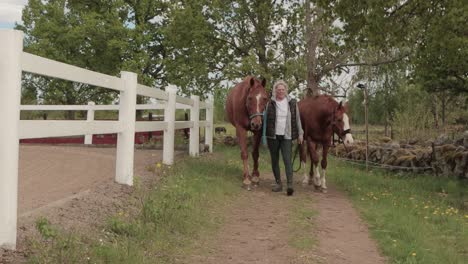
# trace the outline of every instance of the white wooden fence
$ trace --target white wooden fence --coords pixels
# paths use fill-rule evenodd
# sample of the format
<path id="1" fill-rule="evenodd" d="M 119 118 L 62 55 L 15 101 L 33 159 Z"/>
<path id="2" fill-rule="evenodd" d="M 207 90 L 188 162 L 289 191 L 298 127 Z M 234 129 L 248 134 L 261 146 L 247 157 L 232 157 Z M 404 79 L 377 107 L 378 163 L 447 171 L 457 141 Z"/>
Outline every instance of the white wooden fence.
<path id="1" fill-rule="evenodd" d="M 176 129 L 190 128 L 190 139 L 189 152 L 191 156 L 197 156 L 199 152 L 199 127 L 205 127 L 205 142 L 212 152 L 213 132 L 213 97 L 209 95 L 209 100 L 205 102 L 200 102 L 199 97 L 193 95 L 189 98 L 179 97 L 175 88 L 167 88 L 166 91 L 137 84 L 137 74 L 129 72 L 121 72 L 120 78 L 99 73 L 33 55 L 22 51 L 23 43 L 23 33 L 15 30 L 0 30 L 0 118 L 1 122 L 0 133 L 0 247 L 14 249 L 16 244 L 18 186 L 18 165 L 19 139 L 81 135 L 86 135 L 86 142 L 90 143 L 90 135 L 95 134 L 118 133 L 117 144 L 115 182 L 129 185 L 133 185 L 134 142 L 135 132 L 153 131 L 164 130 L 163 153 L 163 163 L 169 165 L 174 163 L 174 135 Z M 120 100 L 119 105 L 46 106 L 34 105 L 20 106 L 21 92 L 21 79 L 22 71 L 40 75 L 112 89 L 120 92 Z M 84 121 L 20 120 L 20 110 L 88 110 L 88 119 Z M 137 109 L 164 109 L 164 121 L 142 121 L 136 122 L 135 115 Z M 93 117 L 95 110 L 119 110 L 119 121 L 95 121 Z M 145 96 L 165 101 L 163 105 L 136 105 L 136 95 Z M 191 121 L 175 121 L 176 107 L 181 106 L 191 110 Z M 206 109 L 206 120 L 200 121 L 199 114 L 201 109 Z"/>

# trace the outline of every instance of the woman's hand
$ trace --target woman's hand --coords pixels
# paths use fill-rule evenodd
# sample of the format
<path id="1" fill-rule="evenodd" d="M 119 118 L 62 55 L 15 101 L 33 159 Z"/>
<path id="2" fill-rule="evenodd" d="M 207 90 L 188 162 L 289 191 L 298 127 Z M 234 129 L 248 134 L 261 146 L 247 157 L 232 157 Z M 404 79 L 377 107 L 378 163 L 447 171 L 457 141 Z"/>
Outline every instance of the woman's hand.
<path id="1" fill-rule="evenodd" d="M 302 144 L 303 142 L 303 137 L 304 136 L 300 135 L 297 140 L 298 145 L 299 144 Z"/>

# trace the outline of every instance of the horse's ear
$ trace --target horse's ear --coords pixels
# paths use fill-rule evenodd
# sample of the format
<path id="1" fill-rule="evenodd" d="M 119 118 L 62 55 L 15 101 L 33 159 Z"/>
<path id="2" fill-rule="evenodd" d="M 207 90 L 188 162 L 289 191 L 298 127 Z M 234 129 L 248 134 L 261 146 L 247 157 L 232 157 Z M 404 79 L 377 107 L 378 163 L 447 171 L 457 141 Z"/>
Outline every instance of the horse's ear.
<path id="1" fill-rule="evenodd" d="M 341 100 L 338 107 L 338 111 L 339 110 L 343 109 L 343 103 Z"/>
<path id="2" fill-rule="evenodd" d="M 250 87 L 254 86 L 255 81 L 253 76 L 252 78 L 251 76 L 250 81 Z"/>
<path id="3" fill-rule="evenodd" d="M 266 80 L 267 79 L 263 78 L 261 83 L 264 88 L 265 88 L 266 84 Z"/>

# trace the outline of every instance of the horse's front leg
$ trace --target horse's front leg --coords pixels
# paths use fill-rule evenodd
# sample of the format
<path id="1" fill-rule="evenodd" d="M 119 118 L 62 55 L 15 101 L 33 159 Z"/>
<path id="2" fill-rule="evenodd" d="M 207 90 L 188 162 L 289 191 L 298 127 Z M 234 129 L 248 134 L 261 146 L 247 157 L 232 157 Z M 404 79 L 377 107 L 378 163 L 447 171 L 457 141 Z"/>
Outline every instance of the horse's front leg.
<path id="1" fill-rule="evenodd" d="M 259 177 L 260 175 L 258 170 L 259 148 L 262 134 L 261 131 L 256 131 L 254 134 L 254 138 L 252 155 L 254 163 L 254 165 L 252 173 L 252 181 L 254 185 L 258 185 L 259 183 L 260 178 Z"/>
<path id="2" fill-rule="evenodd" d="M 321 185 L 322 185 L 318 166 L 319 158 L 317 151 L 317 144 L 314 142 L 310 141 L 308 145 L 310 157 L 311 157 L 311 161 L 310 176 L 312 176 L 313 180 L 314 188 L 319 189 Z"/>
<path id="3" fill-rule="evenodd" d="M 241 127 L 237 127 L 236 130 L 238 141 L 241 151 L 241 158 L 243 162 L 243 184 L 249 191 L 250 189 L 251 182 L 249 172 L 249 170 L 250 172 L 248 159 L 247 142 L 247 130 Z"/>
<path id="4" fill-rule="evenodd" d="M 306 140 L 300 145 L 300 158 L 301 166 L 303 170 L 303 177 L 302 185 L 305 186 L 309 185 L 310 179 L 310 177 L 308 173 L 307 172 L 307 166 L 306 168 L 307 162 L 307 146 L 306 144 L 310 141 Z"/>
<path id="5" fill-rule="evenodd" d="M 327 192 L 326 179 L 327 158 L 327 156 L 330 145 L 328 144 L 324 144 L 323 147 L 322 153 L 321 168 L 322 166 L 321 183 L 322 183 L 321 188 L 322 192 L 325 193 Z"/>

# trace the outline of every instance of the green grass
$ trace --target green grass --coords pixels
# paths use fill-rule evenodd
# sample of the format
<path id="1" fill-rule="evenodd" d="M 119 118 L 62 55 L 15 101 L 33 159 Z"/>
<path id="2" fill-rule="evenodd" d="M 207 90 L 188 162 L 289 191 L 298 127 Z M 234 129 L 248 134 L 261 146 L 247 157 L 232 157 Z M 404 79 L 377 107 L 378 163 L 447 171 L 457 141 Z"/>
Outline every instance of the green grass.
<path id="1" fill-rule="evenodd" d="M 48 220 L 42 219 L 38 222 L 38 229 L 41 233 L 46 243 L 34 240 L 32 244 L 35 253 L 29 258 L 29 263 L 180 263 L 184 257 L 201 235 L 214 231 L 222 222 L 222 216 L 209 213 L 223 205 L 240 191 L 240 183 L 241 167 L 236 163 L 228 163 L 224 161 L 232 159 L 236 151 L 225 151 L 226 156 L 218 152 L 217 155 L 185 159 L 172 168 L 163 166 L 159 168 L 161 174 L 166 175 L 156 186 L 149 191 L 141 191 L 140 197 L 141 203 L 140 214 L 133 218 L 122 212 L 109 219 L 101 239 L 93 239 L 83 234 L 78 235 L 55 231 L 59 228 L 49 226 Z"/>
<path id="2" fill-rule="evenodd" d="M 455 263 L 468 263 L 468 209 L 466 205 L 468 198 L 468 186 L 467 181 L 458 181 L 445 178 L 436 178 L 430 175 L 421 175 L 399 174 L 375 170 L 367 173 L 361 168 L 355 167 L 333 160 L 329 166 L 329 179 L 349 194 L 354 204 L 369 225 L 372 237 L 376 239 L 383 254 L 389 257 L 391 263 L 422 263 L 426 264 Z"/>

